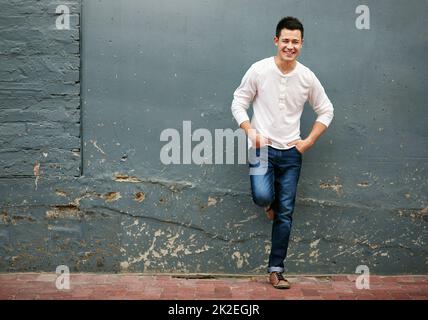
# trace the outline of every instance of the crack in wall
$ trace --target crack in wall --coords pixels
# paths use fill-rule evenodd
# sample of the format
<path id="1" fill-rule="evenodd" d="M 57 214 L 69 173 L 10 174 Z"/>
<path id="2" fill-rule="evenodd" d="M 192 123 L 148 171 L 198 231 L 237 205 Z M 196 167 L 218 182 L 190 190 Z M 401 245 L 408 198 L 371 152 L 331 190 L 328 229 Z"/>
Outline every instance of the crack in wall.
<path id="1" fill-rule="evenodd" d="M 195 184 L 191 182 L 187 181 L 182 181 L 166 180 L 150 177 L 152 178 L 139 178 L 135 176 L 130 176 L 126 174 L 116 173 L 112 176 L 112 180 L 119 182 L 138 183 L 146 183 L 164 186 L 170 190 L 174 192 L 181 191 L 186 188 L 194 188 Z"/>
<path id="2" fill-rule="evenodd" d="M 160 223 L 170 224 L 187 228 L 201 232 L 208 236 L 212 239 L 217 239 L 225 242 L 232 243 L 242 243 L 249 240 L 256 238 L 265 238 L 265 234 L 260 232 L 258 233 L 254 233 L 254 235 L 247 238 L 240 239 L 234 240 L 236 239 L 229 239 L 217 234 L 208 231 L 198 226 L 196 226 L 190 223 L 187 224 L 171 220 L 167 220 L 149 216 L 139 215 L 135 215 L 118 209 L 102 206 L 95 205 L 90 208 L 96 208 L 115 212 L 135 218 L 150 220 Z M 92 212 L 91 210 L 85 209 L 84 211 L 91 213 L 97 213 L 96 211 Z"/>

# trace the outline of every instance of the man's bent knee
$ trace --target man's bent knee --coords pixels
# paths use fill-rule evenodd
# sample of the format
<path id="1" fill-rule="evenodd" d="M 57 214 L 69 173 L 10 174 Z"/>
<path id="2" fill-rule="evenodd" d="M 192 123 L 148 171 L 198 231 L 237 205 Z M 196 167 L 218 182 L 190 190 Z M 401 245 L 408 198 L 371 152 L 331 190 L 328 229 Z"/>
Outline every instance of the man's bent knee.
<path id="1" fill-rule="evenodd" d="M 270 205 L 273 201 L 274 200 L 272 195 L 268 193 L 262 193 L 258 192 L 260 193 L 253 193 L 252 196 L 254 203 L 258 205 L 259 206 L 265 207 Z"/>

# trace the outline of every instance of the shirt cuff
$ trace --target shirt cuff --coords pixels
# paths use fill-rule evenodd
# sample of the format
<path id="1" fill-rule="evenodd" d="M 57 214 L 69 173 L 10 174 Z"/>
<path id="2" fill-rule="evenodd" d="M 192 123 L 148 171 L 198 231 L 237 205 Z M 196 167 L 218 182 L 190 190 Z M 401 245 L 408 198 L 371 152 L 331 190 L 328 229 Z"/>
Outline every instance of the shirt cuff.
<path id="1" fill-rule="evenodd" d="M 245 121 L 250 121 L 250 120 L 246 112 L 239 112 L 241 113 L 237 113 L 234 115 L 235 119 L 237 122 L 239 126 Z"/>
<path id="2" fill-rule="evenodd" d="M 319 116 L 318 116 L 316 120 L 317 121 L 323 123 L 326 127 L 330 127 L 329 126 L 332 121 L 333 117 L 332 115 L 324 114 Z"/>

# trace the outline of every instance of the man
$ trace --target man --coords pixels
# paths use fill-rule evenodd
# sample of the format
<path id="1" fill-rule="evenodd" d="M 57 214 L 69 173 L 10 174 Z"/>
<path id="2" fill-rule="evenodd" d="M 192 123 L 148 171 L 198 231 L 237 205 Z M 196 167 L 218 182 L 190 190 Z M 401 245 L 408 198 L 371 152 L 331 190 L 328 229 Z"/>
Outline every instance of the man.
<path id="1" fill-rule="evenodd" d="M 276 288 L 285 289 L 290 287 L 289 282 L 283 277 L 284 266 L 292 223 L 292 216 L 294 209 L 297 184 L 299 179 L 302 160 L 302 155 L 313 146 L 318 139 L 325 131 L 333 119 L 333 107 L 320 82 L 312 71 L 297 60 L 303 44 L 304 28 L 300 21 L 293 17 L 284 17 L 277 25 L 274 43 L 277 48 L 276 56 L 267 58 L 254 63 L 244 76 L 240 85 L 235 91 L 231 109 L 235 119 L 248 136 L 249 148 L 255 148 L 257 152 L 261 148 L 267 148 L 266 170 L 261 174 L 250 174 L 253 201 L 258 205 L 265 207 L 266 213 L 269 219 L 273 220 L 271 246 L 268 269 L 270 283 Z M 318 115 L 309 135 L 303 140 L 300 136 L 300 120 L 304 105 L 307 100 Z M 253 106 L 253 117 L 250 123 L 247 111 L 251 102 Z M 251 162 L 249 168 L 256 167 Z"/>

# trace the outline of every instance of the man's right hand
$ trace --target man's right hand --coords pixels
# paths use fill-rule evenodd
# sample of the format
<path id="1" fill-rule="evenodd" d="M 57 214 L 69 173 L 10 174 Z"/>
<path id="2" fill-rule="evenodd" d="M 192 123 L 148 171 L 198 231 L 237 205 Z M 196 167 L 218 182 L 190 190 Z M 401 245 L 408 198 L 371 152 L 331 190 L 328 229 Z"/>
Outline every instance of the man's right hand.
<path id="1" fill-rule="evenodd" d="M 252 146 L 256 148 L 260 148 L 267 145 L 271 143 L 270 139 L 266 138 L 254 130 L 254 132 L 253 134 L 249 133 L 248 137 L 249 137 L 252 143 Z"/>
<path id="2" fill-rule="evenodd" d="M 240 126 L 245 132 L 248 137 L 251 141 L 252 142 L 252 146 L 256 148 L 260 148 L 267 145 L 271 143 L 271 140 L 258 133 L 257 130 L 252 128 L 250 122 L 248 121 L 244 121 Z"/>

